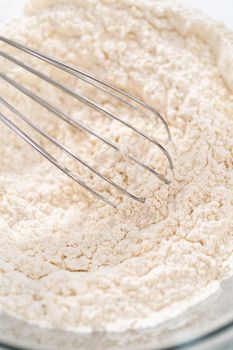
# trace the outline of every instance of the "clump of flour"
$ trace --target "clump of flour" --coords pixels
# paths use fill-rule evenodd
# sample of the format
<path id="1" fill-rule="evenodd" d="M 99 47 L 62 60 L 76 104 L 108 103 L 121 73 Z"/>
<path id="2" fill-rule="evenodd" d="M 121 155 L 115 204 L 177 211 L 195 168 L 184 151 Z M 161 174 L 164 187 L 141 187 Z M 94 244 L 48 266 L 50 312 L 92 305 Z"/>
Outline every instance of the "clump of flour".
<path id="1" fill-rule="evenodd" d="M 74 1 L 35 0 L 28 3 L 25 15 L 9 23 L 1 30 L 3 34 L 75 66 L 80 66 L 102 76 L 143 99 L 165 115 L 171 131 L 173 144 L 167 146 L 173 158 L 175 168 L 171 184 L 167 186 L 151 175 L 129 166 L 128 161 L 93 138 L 88 139 L 84 134 L 66 125 L 42 108 L 1 82 L 0 93 L 52 135 L 104 171 L 106 175 L 136 194 L 147 198 L 145 205 L 136 203 L 118 193 L 111 193 L 110 188 L 77 166 L 77 171 L 104 195 L 113 195 L 119 207 L 117 211 L 92 197 L 59 172 L 10 131 L 1 124 L 0 167 L 0 308 L 16 316 L 41 325 L 81 331 L 106 330 L 121 330 L 155 325 L 201 299 L 205 293 L 233 272 L 228 262 L 233 252 L 233 179 L 232 175 L 233 137 L 233 66 L 233 34 L 200 14 L 183 8 L 178 2 L 159 0 L 146 2 L 125 0 L 120 2 L 102 0 Z M 130 144 L 130 137 L 120 124 L 116 126 L 91 110 L 5 61 L 0 64 L 8 74 L 71 115 L 87 123 L 100 133 L 112 139 L 126 149 L 135 148 L 139 159 L 147 162 L 156 169 L 166 171 L 166 159 L 155 152 L 154 148 L 139 140 L 137 144 Z M 93 90 L 44 64 L 1 44 L 4 49 L 75 89 L 83 89 L 92 96 Z M 153 130 L 153 124 L 132 115 L 132 122 L 164 140 L 166 132 L 161 128 Z M 66 162 L 62 155 L 33 134 L 53 154 Z M 111 102 L 100 96 L 102 105 L 109 106 Z M 120 107 L 114 103 L 112 108 L 119 113 Z"/>

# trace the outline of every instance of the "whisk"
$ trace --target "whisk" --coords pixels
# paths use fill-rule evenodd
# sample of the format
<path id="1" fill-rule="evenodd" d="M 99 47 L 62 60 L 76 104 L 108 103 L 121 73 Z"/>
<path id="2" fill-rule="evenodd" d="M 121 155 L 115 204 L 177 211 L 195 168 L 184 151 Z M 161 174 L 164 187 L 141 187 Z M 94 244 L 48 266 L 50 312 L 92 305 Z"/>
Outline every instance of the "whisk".
<path id="1" fill-rule="evenodd" d="M 146 115 L 146 111 L 151 113 L 163 123 L 170 141 L 170 134 L 168 126 L 161 114 L 149 105 L 116 86 L 107 82 L 102 79 L 80 69 L 74 68 L 45 54 L 2 36 L 0 36 L 0 41 L 22 51 L 59 69 L 62 70 L 101 91 L 107 94 L 141 115 Z M 75 128 L 84 131 L 87 135 L 91 135 L 103 142 L 125 157 L 153 174 L 166 184 L 171 183 L 168 179 L 140 160 L 137 159 L 123 149 L 115 142 L 97 133 L 91 128 L 82 122 L 75 119 L 43 98 L 42 98 L 24 86 L 12 79 L 7 75 L 0 72 L 0 78 L 53 114 Z M 154 138 L 146 134 L 127 121 L 123 120 L 117 115 L 89 98 L 80 94 L 59 82 L 5 52 L 0 51 L 0 56 L 17 65 L 51 85 L 81 102 L 87 105 L 91 108 L 124 125 L 160 149 L 167 159 L 169 167 L 173 170 L 173 163 L 171 157 L 166 149 Z M 110 185 L 118 191 L 134 200 L 144 203 L 146 198 L 137 197 L 98 171 L 85 160 L 75 154 L 57 140 L 42 129 L 4 99 L 0 95 L 0 103 L 15 115 L 34 130 L 73 159 L 81 164 Z M 8 118 L 4 113 L 0 112 L 0 120 L 56 167 L 94 196 L 115 208 L 116 204 L 88 185 L 75 174 L 50 154 L 26 133 Z"/>

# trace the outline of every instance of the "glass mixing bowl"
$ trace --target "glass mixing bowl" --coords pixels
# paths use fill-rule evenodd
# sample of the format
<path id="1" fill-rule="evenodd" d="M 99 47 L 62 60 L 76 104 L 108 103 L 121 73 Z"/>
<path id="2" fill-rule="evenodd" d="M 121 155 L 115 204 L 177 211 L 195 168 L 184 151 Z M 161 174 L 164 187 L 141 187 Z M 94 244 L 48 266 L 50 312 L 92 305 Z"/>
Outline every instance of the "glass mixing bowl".
<path id="1" fill-rule="evenodd" d="M 122 333 L 104 333 L 82 334 L 56 330 L 43 329 L 12 317 L 5 314 L 0 314 L 0 350 L 6 349 L 55 350 L 135 350 L 176 350 L 180 349 L 201 350 L 233 350 L 233 277 L 223 282 L 218 290 L 209 298 L 169 321 L 155 328 L 146 329 L 139 331 L 133 331 Z M 19 9 L 26 0 L 15 0 L 9 4 L 9 0 L 0 0 L 0 22 L 19 12 Z"/>
<path id="2" fill-rule="evenodd" d="M 60 350 L 136 350 L 176 350 L 180 349 L 201 350 L 233 350 L 233 277 L 223 282 L 220 288 L 209 298 L 196 306 L 189 309 L 177 317 L 163 324 L 159 327 L 137 331 L 130 331 L 122 333 L 99 333 L 85 334 L 75 333 L 58 330 L 43 329 L 14 318 L 4 314 L 0 315 L 0 349 Z"/>

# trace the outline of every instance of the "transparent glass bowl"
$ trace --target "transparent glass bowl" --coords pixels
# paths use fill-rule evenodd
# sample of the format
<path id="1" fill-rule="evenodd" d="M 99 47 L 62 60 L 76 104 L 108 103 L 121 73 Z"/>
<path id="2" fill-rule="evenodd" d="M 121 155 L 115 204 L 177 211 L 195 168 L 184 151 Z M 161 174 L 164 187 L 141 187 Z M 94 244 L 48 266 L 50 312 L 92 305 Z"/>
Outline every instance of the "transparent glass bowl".
<path id="1" fill-rule="evenodd" d="M 0 315 L 0 349 L 61 350 L 59 349 L 74 350 L 153 350 L 162 349 L 173 350 L 177 349 L 208 350 L 233 350 L 233 277 L 223 282 L 220 289 L 205 301 L 188 310 L 179 316 L 169 321 L 158 327 L 139 331 L 133 331 L 122 333 L 102 333 L 84 334 L 55 330 L 43 329 L 16 319 L 6 315 Z"/>
<path id="2" fill-rule="evenodd" d="M 181 349 L 202 350 L 233 350 L 233 278 L 223 282 L 220 289 L 207 300 L 188 310 L 179 316 L 165 323 L 158 327 L 139 331 L 134 331 L 122 333 L 105 333 L 83 334 L 55 330 L 43 329 L 4 314 L 0 314 L 0 350 L 4 349 L 57 350 L 148 350 L 166 349 L 169 350 Z M 0 21 L 16 14 L 25 0 L 14 0 L 14 4 L 6 0 L 0 0 L 0 8 L 1 12 Z"/>

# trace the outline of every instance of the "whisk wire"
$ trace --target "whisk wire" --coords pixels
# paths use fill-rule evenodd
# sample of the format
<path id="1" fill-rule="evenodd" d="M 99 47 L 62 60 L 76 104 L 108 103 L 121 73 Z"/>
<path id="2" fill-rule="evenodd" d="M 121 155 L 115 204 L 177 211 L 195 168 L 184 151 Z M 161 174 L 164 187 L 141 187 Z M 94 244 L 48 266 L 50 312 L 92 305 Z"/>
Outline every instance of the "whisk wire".
<path id="1" fill-rule="evenodd" d="M 10 78 L 4 74 L 0 72 L 0 78 L 4 79 L 4 80 L 24 94 L 55 115 L 74 127 L 80 129 L 97 138 L 117 151 L 132 161 L 150 172 L 157 177 L 166 184 L 170 184 L 170 181 L 150 167 L 130 155 L 119 147 L 113 142 L 106 138 L 96 133 L 90 128 L 85 125 L 79 121 L 75 120 L 59 109 L 37 95 L 25 87 Z"/>
<path id="2" fill-rule="evenodd" d="M 0 56 L 1 56 L 20 66 L 34 75 L 38 77 L 57 88 L 73 97 L 84 103 L 90 107 L 104 114 L 113 119 L 114 119 L 123 124 L 155 145 L 160 148 L 160 149 L 164 154 L 168 160 L 171 170 L 173 167 L 172 159 L 167 151 L 158 141 L 151 137 L 147 135 L 129 123 L 119 118 L 119 117 L 100 106 L 96 103 L 85 97 L 77 93 L 51 78 L 14 58 L 4 52 L 0 51 Z"/>
<path id="3" fill-rule="evenodd" d="M 53 59 L 53 58 L 38 51 L 21 44 L 10 39 L 0 36 L 0 40 L 16 48 L 50 64 L 65 71 L 70 74 L 75 76 L 84 81 L 110 94 L 115 98 L 126 104 L 131 108 L 139 111 L 139 109 L 121 97 L 114 94 L 103 88 L 103 86 L 109 88 L 109 89 L 122 95 L 133 101 L 139 105 L 150 111 L 157 117 L 160 119 L 165 127 L 169 140 L 171 139 L 170 131 L 168 126 L 165 120 L 161 114 L 152 107 L 143 101 L 114 85 L 107 82 L 102 79 L 91 74 L 83 71 L 83 70 L 72 67 L 58 60 Z"/>
<path id="4" fill-rule="evenodd" d="M 80 157 L 79 157 L 72 152 L 54 138 L 47 133 L 43 131 L 40 127 L 33 123 L 24 115 L 17 110 L 5 100 L 4 99 L 0 97 L 0 102 L 6 106 L 9 110 L 15 114 L 22 120 L 37 132 L 47 139 L 47 140 L 51 142 L 56 146 L 64 151 L 67 155 L 81 163 L 84 166 L 90 170 L 102 179 L 111 185 L 119 191 L 124 194 L 127 195 L 133 199 L 142 203 L 144 203 L 145 199 L 144 198 L 140 198 L 134 195 L 103 175 L 103 174 L 99 172 L 90 165 Z"/>

